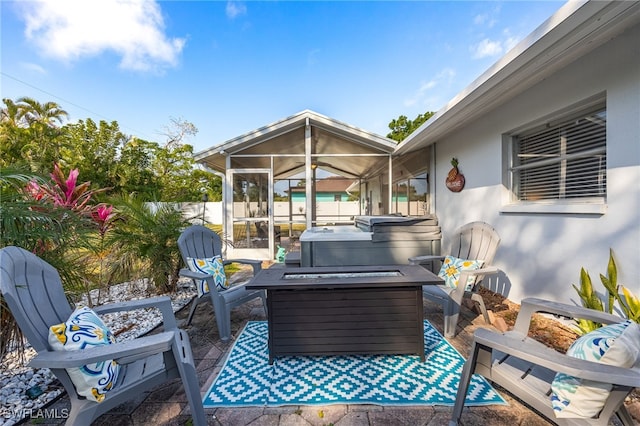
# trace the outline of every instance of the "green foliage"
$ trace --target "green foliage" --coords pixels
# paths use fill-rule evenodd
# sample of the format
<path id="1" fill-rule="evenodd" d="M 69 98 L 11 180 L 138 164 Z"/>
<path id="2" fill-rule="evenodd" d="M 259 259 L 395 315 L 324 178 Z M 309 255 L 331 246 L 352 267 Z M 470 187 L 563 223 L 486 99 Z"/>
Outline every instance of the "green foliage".
<path id="1" fill-rule="evenodd" d="M 61 153 L 69 150 L 62 137 L 63 133 L 58 125 L 69 115 L 57 103 L 53 102 L 40 103 L 34 99 L 27 97 L 23 97 L 14 102 L 7 99 L 3 100 L 6 106 L 3 110 L 0 131 L 0 165 L 19 167 L 29 166 L 32 172 L 43 174 L 51 170 L 52 165 L 61 158 Z"/>
<path id="2" fill-rule="evenodd" d="M 109 265 L 113 268 L 125 272 L 127 276 L 134 278 L 149 278 L 160 292 L 175 292 L 181 261 L 181 257 L 177 244 L 177 240 L 180 234 L 190 223 L 175 206 L 169 203 L 149 203 L 135 197 L 121 197 L 113 200 L 114 207 L 122 219 L 115 222 L 113 229 L 105 235 L 105 243 L 112 249 Z"/>
<path id="3" fill-rule="evenodd" d="M 42 188 L 50 184 L 43 176 L 17 169 L 0 168 L 0 228 L 0 247 L 12 245 L 34 252 L 58 269 L 61 275 L 72 282 L 78 283 L 78 270 L 70 259 L 66 256 L 68 247 L 83 245 L 82 240 L 92 226 L 90 218 L 85 216 L 69 214 L 69 209 L 42 198 L 35 198 L 25 189 L 30 185 L 39 184 Z"/>
<path id="4" fill-rule="evenodd" d="M 25 189 L 30 185 L 45 187 L 51 184 L 42 176 L 25 170 L 0 167 L 0 247 L 17 246 L 35 253 L 57 269 L 67 290 L 75 291 L 79 289 L 84 275 L 84 264 L 77 261 L 77 251 L 72 248 L 82 246 L 86 237 L 92 228 L 90 217 L 69 210 L 69 206 L 54 204 L 50 198 L 35 198 Z M 16 348 L 21 352 L 21 335 L 13 317 L 6 306 L 3 300 L 0 296 L 0 356 L 9 349 Z"/>
<path id="5" fill-rule="evenodd" d="M 391 130 L 391 132 L 387 134 L 387 137 L 399 142 L 403 140 L 430 118 L 433 116 L 434 112 L 426 112 L 425 114 L 420 114 L 413 120 L 409 120 L 406 116 L 402 115 L 390 122 L 388 126 Z"/>
<path id="6" fill-rule="evenodd" d="M 178 202 L 191 201 L 200 201 L 205 192 L 212 201 L 221 200 L 221 179 L 217 176 L 195 168 L 195 164 L 193 160 L 193 149 L 191 145 L 183 144 L 168 144 L 163 149 L 157 149 L 153 163 L 153 169 L 157 177 L 160 189 L 160 199 L 164 201 Z"/>
<path id="7" fill-rule="evenodd" d="M 139 197 L 149 200 L 158 199 L 158 195 L 160 191 L 160 185 L 152 168 L 153 162 L 154 152 L 159 148 L 158 144 L 136 138 L 132 138 L 122 146 L 120 161 L 116 167 L 118 179 L 115 186 L 118 190 L 113 192 Z"/>
<path id="8" fill-rule="evenodd" d="M 572 285 L 580 297 L 583 306 L 592 309 L 599 311 L 604 311 L 604 305 L 595 291 L 594 291 L 591 279 L 587 271 L 583 268 L 581 268 L 580 277 L 580 289 L 573 284 Z M 583 334 L 585 334 L 602 326 L 602 324 L 593 322 L 592 320 L 580 319 L 576 320 L 578 328 Z"/>
<path id="9" fill-rule="evenodd" d="M 212 202 L 221 200 L 221 178 L 195 167 L 192 146 L 184 143 L 186 138 L 197 133 L 195 125 L 181 119 L 172 119 L 172 126 L 166 132 L 165 146 L 123 134 L 115 121 L 108 123 L 104 121 L 97 123 L 90 119 L 64 124 L 67 114 L 59 105 L 53 102 L 40 103 L 31 98 L 21 98 L 14 102 L 10 99 L 3 99 L 4 107 L 0 112 L 0 167 L 17 167 L 43 174 L 48 173 L 55 163 L 65 168 L 78 169 L 92 188 L 111 188 L 112 193 L 133 194 L 148 201 L 159 200 L 167 202 L 200 202 L 204 192 Z"/>
<path id="10" fill-rule="evenodd" d="M 624 302 L 620 302 L 623 307 L 628 318 L 640 324 L 640 299 L 631 293 L 626 287 L 622 287 L 622 291 L 624 296 Z"/>
<path id="11" fill-rule="evenodd" d="M 24 349 L 22 333 L 8 308 L 5 301 L 1 295 L 0 298 L 0 360 L 4 355 L 4 354 L 12 350 L 18 350 L 17 354 L 24 354 Z"/>
<path id="12" fill-rule="evenodd" d="M 119 173 L 119 165 L 123 158 L 121 154 L 122 148 L 127 142 L 129 138 L 119 130 L 118 123 L 114 121 L 110 123 L 103 121 L 96 123 L 91 118 L 64 126 L 64 138 L 67 145 L 75 147 L 72 151 L 65 151 L 60 161 L 64 165 L 81 170 L 84 179 L 91 182 L 93 187 L 104 188 L 109 188 L 118 193 L 124 189 L 119 186 L 122 182 Z"/>
<path id="13" fill-rule="evenodd" d="M 610 250 L 609 260 L 607 267 L 607 276 L 599 274 L 601 282 L 607 292 L 606 297 L 606 305 L 594 289 L 590 275 L 584 268 L 581 268 L 579 289 L 575 284 L 571 284 L 580 297 L 583 306 L 592 309 L 602 312 L 614 313 L 614 307 L 617 302 L 622 314 L 626 318 L 634 321 L 640 323 L 640 300 L 627 289 L 623 286 L 619 286 L 617 282 L 618 277 L 616 265 L 612 250 Z M 585 334 L 602 326 L 602 324 L 587 320 L 582 319 L 577 321 L 577 325 L 580 332 Z"/>
<path id="14" fill-rule="evenodd" d="M 34 252 L 58 270 L 66 291 L 73 299 L 75 295 L 97 288 L 101 290 L 114 283 L 139 278 L 149 278 L 158 288 L 160 292 L 175 291 L 181 259 L 177 245 L 177 240 L 182 230 L 190 224 L 174 206 L 168 203 L 150 204 L 140 197 L 126 197 L 117 199 L 117 208 L 98 202 L 96 195 L 104 195 L 105 188 L 92 189 L 88 181 L 80 182 L 78 168 L 65 173 L 56 163 L 48 181 L 44 176 L 22 168 L 0 167 L 0 247 L 12 245 Z M 0 355 L 21 339 L 13 319 L 0 296 Z"/>

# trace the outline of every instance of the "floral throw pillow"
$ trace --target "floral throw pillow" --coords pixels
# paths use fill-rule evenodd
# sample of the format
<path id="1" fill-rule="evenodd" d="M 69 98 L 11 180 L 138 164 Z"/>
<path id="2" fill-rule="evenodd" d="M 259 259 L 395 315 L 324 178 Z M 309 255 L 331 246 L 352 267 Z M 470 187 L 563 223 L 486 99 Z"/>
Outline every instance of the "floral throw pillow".
<path id="1" fill-rule="evenodd" d="M 456 288 L 458 285 L 461 271 L 477 270 L 481 268 L 484 262 L 481 260 L 468 260 L 462 259 L 452 256 L 446 256 L 439 271 L 438 276 L 445 280 L 445 285 L 451 288 Z M 474 285 L 475 277 L 469 277 L 465 285 L 465 290 L 470 291 Z"/>
<path id="2" fill-rule="evenodd" d="M 218 290 L 223 291 L 229 288 L 229 283 L 226 276 L 223 263 L 220 256 L 215 256 L 212 258 L 206 258 L 202 259 L 196 258 L 187 258 L 187 261 L 189 269 L 195 272 L 199 272 L 211 275 Z M 195 280 L 199 297 L 209 292 L 208 284 L 206 280 Z"/>
<path id="3" fill-rule="evenodd" d="M 97 314 L 91 308 L 83 307 L 75 310 L 66 322 L 51 326 L 49 330 L 48 341 L 53 349 L 59 351 L 71 351 L 78 350 L 115 343 L 114 336 Z M 88 364 L 78 368 L 68 368 L 67 371 L 76 389 L 77 393 L 92 401 L 101 402 L 105 399 L 108 391 L 112 390 L 116 383 L 120 368 L 116 361 L 108 360 L 92 364 Z"/>
<path id="4" fill-rule="evenodd" d="M 580 359 L 627 368 L 637 365 L 640 361 L 640 326 L 636 323 L 629 320 L 621 323 L 604 326 L 582 336 L 575 341 L 567 351 L 567 355 Z M 611 384 L 584 380 L 562 373 L 557 373 L 552 384 L 551 402 L 557 418 L 590 418 L 598 414 L 602 409 L 611 390 Z"/>

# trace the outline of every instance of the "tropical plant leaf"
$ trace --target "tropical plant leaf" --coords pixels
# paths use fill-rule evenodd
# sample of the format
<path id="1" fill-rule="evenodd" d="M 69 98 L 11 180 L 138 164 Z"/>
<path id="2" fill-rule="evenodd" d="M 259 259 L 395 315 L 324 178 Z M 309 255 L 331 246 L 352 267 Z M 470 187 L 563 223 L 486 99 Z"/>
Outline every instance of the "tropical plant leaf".
<path id="1" fill-rule="evenodd" d="M 583 304 L 583 306 L 596 310 L 603 311 L 604 309 L 602 302 L 594 291 L 591 278 L 587 271 L 583 268 L 581 268 L 580 277 L 580 289 L 574 285 L 573 286 L 580 297 Z"/>
<path id="2" fill-rule="evenodd" d="M 599 274 L 602 284 L 608 292 L 608 300 L 607 311 L 613 314 L 613 308 L 616 301 L 617 301 L 624 317 L 634 321 L 640 323 L 640 299 L 634 295 L 626 288 L 617 284 L 617 267 L 612 249 L 610 249 L 609 259 L 607 267 L 607 275 Z M 580 278 L 580 288 L 573 284 L 572 285 L 579 296 L 584 307 L 604 312 L 605 307 L 599 295 L 594 291 L 591 279 L 587 271 L 581 267 Z M 586 333 L 601 326 L 601 324 L 585 320 L 575 320 L 580 332 Z M 621 296 L 620 288 L 622 292 Z"/>
<path id="3" fill-rule="evenodd" d="M 602 324 L 594 322 L 590 320 L 580 319 L 575 320 L 578 329 L 578 333 L 582 335 L 586 334 L 599 328 L 603 325 Z"/>
<path id="4" fill-rule="evenodd" d="M 617 267 L 614 258 L 612 249 L 610 249 L 610 253 L 608 265 L 607 270 L 607 275 L 612 284 L 617 284 Z M 617 290 L 616 288 L 616 292 L 617 294 Z"/>
<path id="5" fill-rule="evenodd" d="M 626 287 L 622 286 L 622 291 L 624 295 L 624 301 L 623 305 L 625 305 L 628 309 L 627 314 L 628 318 L 640 324 L 640 299 L 632 294 Z"/>
<path id="6" fill-rule="evenodd" d="M 619 300 L 619 290 L 617 282 L 617 267 L 613 256 L 613 252 L 610 248 L 610 253 L 607 268 L 607 276 L 600 274 L 600 279 L 608 294 L 607 301 L 608 299 L 607 309 L 608 313 L 613 313 L 613 309 L 615 300 Z"/>
<path id="7" fill-rule="evenodd" d="M 594 292 L 591 278 L 588 272 L 583 268 L 581 268 L 580 275 L 580 285 L 579 289 L 575 284 L 571 284 L 580 297 L 583 306 L 592 309 L 599 311 L 604 311 L 604 307 L 602 302 L 596 293 Z M 575 320 L 580 333 L 585 334 L 598 328 L 602 325 L 589 320 L 579 319 Z"/>

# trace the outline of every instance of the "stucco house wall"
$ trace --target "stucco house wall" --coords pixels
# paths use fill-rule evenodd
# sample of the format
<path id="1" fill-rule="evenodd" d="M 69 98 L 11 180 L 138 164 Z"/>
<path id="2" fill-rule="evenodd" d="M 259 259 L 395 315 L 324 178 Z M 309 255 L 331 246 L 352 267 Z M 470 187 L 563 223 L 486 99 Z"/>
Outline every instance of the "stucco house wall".
<path id="1" fill-rule="evenodd" d="M 640 294 L 640 46 L 640 25 L 608 42 L 484 116 L 440 140 L 432 147 L 436 164 L 430 176 L 433 181 L 433 206 L 442 226 L 444 238 L 457 227 L 470 221 L 481 220 L 491 223 L 503 238 L 494 263 L 506 273 L 499 281 L 490 284 L 504 291 L 509 299 L 519 302 L 523 297 L 533 296 L 562 301 L 579 300 L 571 284 L 578 284 L 580 268 L 585 267 L 590 273 L 596 288 L 601 289 L 599 274 L 606 273 L 609 249 L 613 249 L 619 272 L 619 283 L 626 286 L 636 294 Z M 599 93 L 606 93 L 607 123 L 607 197 L 605 214 L 555 214 L 509 213 L 502 211 L 508 199 L 508 192 L 502 181 L 506 165 L 502 139 L 503 135 L 514 129 L 580 102 Z M 460 171 L 466 177 L 466 186 L 461 193 L 452 193 L 444 185 L 452 156 L 458 158 Z"/>

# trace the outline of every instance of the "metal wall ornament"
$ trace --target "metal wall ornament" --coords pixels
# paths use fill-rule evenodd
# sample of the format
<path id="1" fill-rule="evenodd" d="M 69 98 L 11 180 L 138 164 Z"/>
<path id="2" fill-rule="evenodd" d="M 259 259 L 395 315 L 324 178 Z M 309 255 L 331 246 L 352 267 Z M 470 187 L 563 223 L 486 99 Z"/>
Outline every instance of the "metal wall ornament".
<path id="1" fill-rule="evenodd" d="M 463 189 L 465 184 L 465 180 L 464 175 L 459 172 L 458 167 L 458 162 L 457 158 L 452 158 L 451 162 L 452 168 L 448 173 L 447 177 L 445 182 L 448 189 L 453 192 L 459 192 Z"/>

